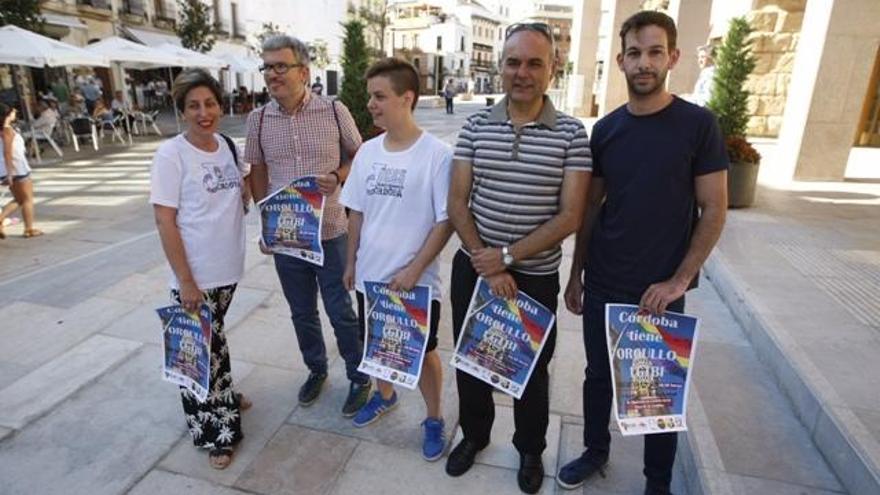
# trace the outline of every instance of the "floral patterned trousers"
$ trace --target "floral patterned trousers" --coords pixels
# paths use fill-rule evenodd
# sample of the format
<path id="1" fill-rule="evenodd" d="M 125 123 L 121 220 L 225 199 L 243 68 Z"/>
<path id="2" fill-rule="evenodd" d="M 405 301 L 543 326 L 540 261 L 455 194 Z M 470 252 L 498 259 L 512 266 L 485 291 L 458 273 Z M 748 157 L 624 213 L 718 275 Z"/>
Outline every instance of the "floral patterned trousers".
<path id="1" fill-rule="evenodd" d="M 203 292 L 205 302 L 210 307 L 212 318 L 210 391 L 205 402 L 201 402 L 188 390 L 181 387 L 181 397 L 187 423 L 195 446 L 207 449 L 235 446 L 242 438 L 239 398 L 234 392 L 231 371 L 230 360 L 224 327 L 224 319 L 236 288 L 236 284 L 214 288 Z M 171 299 L 176 303 L 180 303 L 180 292 L 172 288 Z"/>

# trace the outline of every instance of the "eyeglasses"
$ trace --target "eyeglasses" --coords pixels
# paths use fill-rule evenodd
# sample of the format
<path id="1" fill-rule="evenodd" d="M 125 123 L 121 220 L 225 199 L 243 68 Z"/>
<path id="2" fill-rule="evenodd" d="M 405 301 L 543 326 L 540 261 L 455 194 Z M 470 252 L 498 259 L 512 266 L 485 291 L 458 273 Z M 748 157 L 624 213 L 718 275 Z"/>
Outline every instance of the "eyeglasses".
<path id="1" fill-rule="evenodd" d="M 259 71 L 264 73 L 271 70 L 280 75 L 286 74 L 290 69 L 298 67 L 303 67 L 306 65 L 301 63 L 289 64 L 281 62 L 273 64 L 264 64 L 259 67 Z"/>
<path id="2" fill-rule="evenodd" d="M 514 34 L 521 31 L 530 31 L 537 32 L 545 36 L 551 44 L 554 44 L 554 40 L 551 28 L 547 23 L 539 22 L 523 22 L 521 23 L 516 23 L 509 25 L 505 31 L 505 40 L 509 39 Z"/>

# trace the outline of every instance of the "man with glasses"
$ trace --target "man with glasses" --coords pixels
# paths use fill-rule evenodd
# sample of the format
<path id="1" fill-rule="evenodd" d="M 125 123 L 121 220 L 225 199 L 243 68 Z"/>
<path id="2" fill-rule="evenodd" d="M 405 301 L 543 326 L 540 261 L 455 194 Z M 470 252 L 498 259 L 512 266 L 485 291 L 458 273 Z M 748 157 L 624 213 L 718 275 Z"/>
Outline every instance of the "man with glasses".
<path id="1" fill-rule="evenodd" d="M 353 417 L 369 397 L 370 383 L 367 376 L 357 371 L 363 351 L 357 317 L 352 308 L 352 300 L 341 282 L 346 263 L 347 223 L 344 209 L 339 203 L 340 186 L 349 174 L 351 161 L 362 141 L 351 114 L 343 104 L 327 99 L 313 97 L 307 85 L 310 78 L 308 48 L 300 40 L 286 35 L 275 35 L 262 44 L 263 74 L 273 100 L 248 115 L 245 161 L 251 163 L 253 195 L 256 202 L 302 176 L 314 175 L 326 199 L 323 211 L 322 240 L 324 263 L 320 266 L 290 256 L 275 254 L 274 263 L 289 307 L 303 360 L 311 373 L 300 389 L 298 397 L 301 406 L 309 406 L 317 400 L 327 376 L 328 360 L 317 308 L 317 296 L 319 288 L 326 312 L 333 327 L 340 354 L 345 362 L 350 388 L 341 413 L 346 417 Z"/>
<path id="2" fill-rule="evenodd" d="M 724 223 L 727 204 L 727 154 L 716 119 L 710 111 L 677 98 L 665 89 L 665 79 L 679 58 L 675 22 L 663 13 L 645 10 L 625 20 L 620 31 L 622 51 L 617 57 L 618 68 L 625 74 L 629 101 L 603 117 L 593 127 L 591 145 L 594 168 L 587 215 L 577 236 L 570 277 L 565 293 L 566 306 L 575 314 L 583 314 L 584 339 L 587 361 L 583 391 L 585 452 L 561 468 L 556 481 L 565 489 L 576 489 L 596 473 L 601 473 L 609 459 L 611 437 L 609 427 L 613 391 L 605 328 L 606 303 L 636 304 L 655 315 L 667 311 L 684 312 L 684 294 L 698 276 L 700 269 L 719 237 Z M 647 495 L 669 495 L 677 441 L 676 433 L 655 433 L 644 437 L 644 471 Z"/>
<path id="3" fill-rule="evenodd" d="M 580 226 L 590 178 L 591 164 L 587 133 L 580 121 L 556 110 L 545 94 L 556 68 L 553 39 L 548 26 L 541 23 L 514 24 L 508 29 L 502 55 L 501 70 L 505 97 L 496 105 L 470 116 L 462 128 L 456 145 L 448 208 L 449 217 L 463 244 L 453 260 L 451 291 L 454 335 L 458 338 L 478 276 L 486 279 L 496 297 L 513 298 L 519 289 L 554 311 L 557 307 L 562 241 Z M 544 474 L 541 456 L 546 446 L 546 432 L 549 420 L 549 384 L 548 365 L 555 349 L 556 330 L 553 326 L 521 399 L 514 400 L 514 444 L 520 454 L 518 485 L 525 494 L 539 492 Z M 478 452 L 488 445 L 495 412 L 491 386 L 467 373 L 456 371 L 462 440 L 450 453 L 445 470 L 450 476 L 460 476 L 470 469 Z"/>

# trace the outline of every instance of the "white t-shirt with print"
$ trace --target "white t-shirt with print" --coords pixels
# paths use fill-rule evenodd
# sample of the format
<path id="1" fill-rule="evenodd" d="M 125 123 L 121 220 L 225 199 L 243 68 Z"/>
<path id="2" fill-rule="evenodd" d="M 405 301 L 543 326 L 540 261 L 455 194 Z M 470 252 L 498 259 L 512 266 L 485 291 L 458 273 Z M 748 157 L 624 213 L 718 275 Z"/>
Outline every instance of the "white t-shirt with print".
<path id="1" fill-rule="evenodd" d="M 206 152 L 195 147 L 181 134 L 163 143 L 158 149 L 152 162 L 150 203 L 177 209 L 177 223 L 183 242 L 188 263 L 198 287 L 204 290 L 237 283 L 243 275 L 245 252 L 244 210 L 241 196 L 242 176 L 247 174 L 246 165 L 239 159 L 239 168 L 224 137 L 214 134 L 219 147 L 213 152 Z M 180 288 L 172 269 L 170 284 L 172 288 Z"/>
<path id="2" fill-rule="evenodd" d="M 448 219 L 446 207 L 450 178 L 452 154 L 450 147 L 424 130 L 418 140 L 406 150 L 398 152 L 386 151 L 384 134 L 364 143 L 355 156 L 350 174 L 342 191 L 340 203 L 363 214 L 363 222 L 357 255 L 355 275 L 357 290 L 364 292 L 364 280 L 390 282 L 394 275 L 410 263 L 422 247 L 435 224 Z M 441 286 L 438 263 L 435 259 L 423 272 L 417 284 L 432 287 L 432 299 L 441 300 Z"/>

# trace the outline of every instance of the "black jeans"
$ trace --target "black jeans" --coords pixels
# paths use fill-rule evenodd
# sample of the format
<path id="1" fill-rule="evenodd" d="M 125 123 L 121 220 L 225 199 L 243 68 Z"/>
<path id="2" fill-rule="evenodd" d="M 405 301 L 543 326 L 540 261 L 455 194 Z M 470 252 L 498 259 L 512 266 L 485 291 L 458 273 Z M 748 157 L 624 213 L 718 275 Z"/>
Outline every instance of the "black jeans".
<path id="1" fill-rule="evenodd" d="M 588 450 L 609 453 L 611 437 L 608 426 L 611 414 L 613 394 L 605 330 L 605 303 L 638 304 L 640 296 L 628 295 L 623 293 L 587 287 L 584 296 L 583 325 L 587 364 L 583 386 L 584 432 L 584 444 Z M 677 448 L 677 432 L 644 435 L 644 472 L 649 487 L 668 490 L 671 482 L 673 464 Z M 685 301 L 683 297 L 668 306 L 668 311 L 683 312 Z"/>
<path id="2" fill-rule="evenodd" d="M 446 97 L 445 99 L 446 107 L 446 113 L 448 114 L 452 114 L 454 113 L 453 106 L 453 98 Z"/>
<path id="3" fill-rule="evenodd" d="M 549 377 L 548 366 L 555 350 L 556 328 L 555 323 L 550 332 L 521 399 L 514 400 L 514 413 L 515 431 L 512 442 L 520 453 L 539 454 L 546 448 L 546 432 L 549 421 Z M 464 437 L 482 447 L 488 445 L 495 414 L 493 395 L 494 387 L 462 371 L 456 370 L 456 377 L 459 399 L 460 422 Z M 460 251 L 454 256 L 450 292 L 451 296 L 454 338 L 457 342 L 478 277 L 467 255 Z M 526 275 L 511 271 L 519 290 L 526 293 L 555 313 L 559 289 L 559 277 L 557 273 L 550 275 Z"/>

